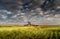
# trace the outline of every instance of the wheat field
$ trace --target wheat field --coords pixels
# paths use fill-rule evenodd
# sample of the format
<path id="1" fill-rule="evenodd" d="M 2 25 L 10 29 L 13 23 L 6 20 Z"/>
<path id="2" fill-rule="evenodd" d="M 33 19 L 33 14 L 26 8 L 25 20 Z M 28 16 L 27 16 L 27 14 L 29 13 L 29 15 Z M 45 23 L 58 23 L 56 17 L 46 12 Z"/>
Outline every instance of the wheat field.
<path id="1" fill-rule="evenodd" d="M 8 26 L 4 25 L 6 26 L 0 26 L 0 39 L 60 39 L 60 26 Z"/>

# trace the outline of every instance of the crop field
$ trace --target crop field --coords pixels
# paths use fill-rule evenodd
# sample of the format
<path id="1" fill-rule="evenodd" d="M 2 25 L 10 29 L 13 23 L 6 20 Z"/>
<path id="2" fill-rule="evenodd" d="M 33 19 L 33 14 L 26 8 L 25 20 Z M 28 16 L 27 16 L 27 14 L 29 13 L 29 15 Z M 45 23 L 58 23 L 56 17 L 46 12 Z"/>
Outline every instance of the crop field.
<path id="1" fill-rule="evenodd" d="M 0 39 L 60 39 L 60 26 L 2 26 L 4 27 L 0 26 Z"/>

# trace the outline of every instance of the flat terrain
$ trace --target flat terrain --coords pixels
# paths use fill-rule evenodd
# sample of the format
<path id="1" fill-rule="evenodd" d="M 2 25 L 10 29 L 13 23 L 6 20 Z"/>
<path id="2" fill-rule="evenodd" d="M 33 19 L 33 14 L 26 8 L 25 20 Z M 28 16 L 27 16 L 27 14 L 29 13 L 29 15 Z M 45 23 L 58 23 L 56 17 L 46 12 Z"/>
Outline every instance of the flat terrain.
<path id="1" fill-rule="evenodd" d="M 9 30 L 7 31 L 12 30 L 20 30 L 18 29 L 26 30 L 24 29 L 28 30 L 29 28 L 29 30 L 33 29 L 37 29 L 38 31 L 38 29 L 41 30 L 57 30 L 55 29 L 60 30 L 60 25 L 45 25 L 33 26 L 27 25 L 29 26 L 19 25 L 8 25 L 10 26 L 6 25 L 0 25 L 0 30 Z"/>
<path id="2" fill-rule="evenodd" d="M 48 25 L 42 26 L 44 25 L 38 26 L 15 26 L 17 25 L 13 26 L 5 26 L 7 25 L 3 26 L 4 25 L 0 26 L 0 39 L 60 39 L 60 26 L 58 25 L 54 25 L 56 26 L 51 25 L 47 26 Z"/>

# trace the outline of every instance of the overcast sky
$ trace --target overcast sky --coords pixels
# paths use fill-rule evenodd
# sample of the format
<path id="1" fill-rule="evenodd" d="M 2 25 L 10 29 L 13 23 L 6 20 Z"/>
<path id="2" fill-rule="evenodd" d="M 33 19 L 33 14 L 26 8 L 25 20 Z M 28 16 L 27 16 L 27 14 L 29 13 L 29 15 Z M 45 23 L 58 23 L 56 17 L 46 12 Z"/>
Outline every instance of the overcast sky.
<path id="1" fill-rule="evenodd" d="M 11 4 L 11 3 L 8 2 L 8 1 L 3 2 L 4 0 L 3 1 L 1 0 L 0 2 L 0 24 L 3 24 L 4 23 L 4 24 L 6 23 L 9 24 L 10 23 L 10 24 L 13 24 L 16 23 L 16 24 L 27 24 L 29 20 L 31 23 L 33 23 L 33 24 L 60 24 L 60 10 L 57 10 L 57 11 L 52 11 L 51 13 L 49 10 L 43 13 L 43 11 L 41 11 L 41 8 L 37 7 L 35 10 L 31 10 L 32 11 L 22 12 L 21 10 L 18 9 L 21 8 L 20 6 L 17 6 L 17 2 L 14 2 L 15 4 L 12 5 L 8 5 L 8 3 Z M 58 6 L 58 9 L 60 8 L 60 6 Z M 7 4 L 6 2 L 8 2 Z M 10 6 L 12 6 L 10 7 Z M 11 8 L 11 7 L 13 7 Z M 14 7 L 16 7 L 14 8 Z M 1 1 L 2 1 L 2 2 Z M 11 2 L 11 1 L 10 2 Z M 5 3 L 6 3 L 6 4 Z"/>

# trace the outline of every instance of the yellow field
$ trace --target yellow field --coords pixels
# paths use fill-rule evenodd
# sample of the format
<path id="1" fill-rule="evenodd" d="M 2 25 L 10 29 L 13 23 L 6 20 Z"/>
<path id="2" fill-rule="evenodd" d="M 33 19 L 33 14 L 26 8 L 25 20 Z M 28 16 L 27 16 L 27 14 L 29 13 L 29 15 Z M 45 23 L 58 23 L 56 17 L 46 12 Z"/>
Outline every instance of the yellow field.
<path id="1" fill-rule="evenodd" d="M 11 26 L 1 25 L 0 28 L 0 39 L 60 39 L 60 26 L 56 25 L 58 26 L 52 26 L 54 25 L 50 26 L 52 25 L 49 26 L 45 26 L 47 25 L 43 26 L 21 26 L 23 25 L 19 26 L 15 25 L 16 26 L 12 25 L 13 26 L 9 25 Z"/>
<path id="2" fill-rule="evenodd" d="M 59 29 L 60 29 L 60 26 L 58 25 L 43 25 L 37 26 L 33 26 L 27 25 L 29 26 L 17 25 L 8 25 L 10 26 L 6 25 L 8 26 L 4 25 L 1 25 L 0 28 L 0 30 L 13 30 L 24 29 L 40 29 L 42 30 L 46 29 L 50 30 L 51 29 L 56 29 L 54 30 Z"/>

